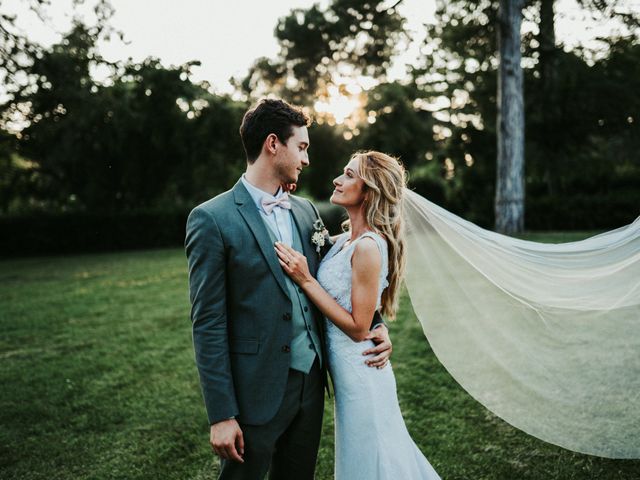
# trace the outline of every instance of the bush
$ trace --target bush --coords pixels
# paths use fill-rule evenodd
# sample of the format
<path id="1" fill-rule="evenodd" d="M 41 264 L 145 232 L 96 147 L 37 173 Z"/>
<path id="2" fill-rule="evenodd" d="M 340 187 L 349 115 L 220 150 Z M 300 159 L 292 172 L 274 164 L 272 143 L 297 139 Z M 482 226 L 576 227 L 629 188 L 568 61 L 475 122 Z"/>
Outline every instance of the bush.
<path id="1" fill-rule="evenodd" d="M 527 200 L 525 215 L 525 225 L 527 230 L 608 230 L 624 226 L 632 222 L 639 214 L 640 194 L 629 191 L 627 195 L 622 195 L 618 192 L 606 195 L 575 195 L 570 197 L 544 196 Z"/>
<path id="2" fill-rule="evenodd" d="M 189 209 L 146 211 L 114 214 L 84 213 L 35 213 L 27 215 L 0 217 L 0 257 L 53 254 L 63 254 L 181 246 L 184 242 L 186 221 Z M 639 194 L 631 190 L 622 195 L 618 192 L 607 196 L 599 195 L 577 195 L 570 197 L 543 196 L 527 199 L 525 223 L 527 230 L 600 230 L 617 228 L 632 222 L 639 214 L 637 207 L 640 203 Z M 325 224 L 332 235 L 342 232 L 341 224 L 348 216 L 343 208 L 325 201 L 315 203 Z M 469 218 L 469 214 L 461 213 L 462 218 Z M 477 223 L 477 219 L 468 219 Z"/>
<path id="3" fill-rule="evenodd" d="M 111 214 L 82 213 L 36 214 L 21 216 L 0 217 L 0 255 L 4 257 L 13 256 L 108 251 L 131 249 L 176 246 L 184 244 L 185 228 L 188 211 L 154 211 Z"/>

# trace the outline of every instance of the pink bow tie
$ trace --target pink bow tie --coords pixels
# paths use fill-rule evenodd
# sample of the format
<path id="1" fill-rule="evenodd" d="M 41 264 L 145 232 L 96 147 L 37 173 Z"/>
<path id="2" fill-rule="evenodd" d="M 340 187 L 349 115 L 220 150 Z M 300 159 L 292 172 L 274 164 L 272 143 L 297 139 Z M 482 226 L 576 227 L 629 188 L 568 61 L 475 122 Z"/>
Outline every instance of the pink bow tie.
<path id="1" fill-rule="evenodd" d="M 291 209 L 291 204 L 288 199 L 288 194 L 284 192 L 279 198 L 275 199 L 269 199 L 266 197 L 261 198 L 261 204 L 263 209 L 267 215 L 271 214 L 271 213 L 275 207 L 279 207 L 287 209 Z"/>

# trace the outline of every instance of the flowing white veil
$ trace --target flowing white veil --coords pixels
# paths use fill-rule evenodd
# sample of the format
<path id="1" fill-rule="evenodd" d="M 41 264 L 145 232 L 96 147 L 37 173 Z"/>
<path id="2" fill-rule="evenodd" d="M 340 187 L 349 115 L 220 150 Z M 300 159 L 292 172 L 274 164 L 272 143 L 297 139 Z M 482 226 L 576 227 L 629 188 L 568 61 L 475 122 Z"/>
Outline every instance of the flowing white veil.
<path id="1" fill-rule="evenodd" d="M 491 411 L 512 425 L 538 438 L 574 451 L 611 458 L 640 458 L 640 216 L 630 225 L 577 242 L 558 244 L 545 244 L 517 239 L 488 231 L 458 217 L 406 188 L 404 205 L 407 239 L 407 266 L 406 283 L 414 310 L 438 359 L 467 392 Z"/>

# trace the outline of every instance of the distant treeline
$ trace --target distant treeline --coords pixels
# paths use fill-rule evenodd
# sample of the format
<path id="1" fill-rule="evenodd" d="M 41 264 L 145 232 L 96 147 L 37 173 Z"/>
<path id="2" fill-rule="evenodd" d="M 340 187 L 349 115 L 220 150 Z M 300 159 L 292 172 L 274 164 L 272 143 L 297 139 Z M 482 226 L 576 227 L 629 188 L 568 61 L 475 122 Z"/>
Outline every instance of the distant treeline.
<path id="1" fill-rule="evenodd" d="M 338 36 L 358 35 L 349 28 L 326 32 L 331 41 L 322 49 L 305 37 L 318 6 L 281 20 L 277 32 L 280 43 L 287 46 L 276 59 L 258 59 L 246 79 L 237 83 L 240 101 L 212 93 L 208 85 L 191 82 L 191 64 L 168 68 L 155 59 L 114 64 L 102 60 L 95 46 L 102 32 L 77 23 L 59 44 L 22 52 L 21 68 L 29 85 L 12 85 L 13 99 L 0 107 L 0 234 L 2 254 L 67 252 L 176 245 L 183 241 L 185 217 L 193 206 L 233 186 L 245 167 L 238 129 L 244 111 L 264 93 L 270 92 L 307 107 L 316 120 L 310 129 L 310 167 L 302 174 L 299 193 L 326 202 L 333 188 L 331 182 L 355 150 L 376 149 L 398 156 L 408 169 L 411 188 L 444 207 L 484 227 L 492 228 L 496 166 L 496 93 L 494 1 L 475 9 L 453 8 L 467 3 L 457 0 L 437 10 L 441 23 L 429 29 L 424 60 L 411 68 L 403 82 L 384 82 L 385 61 L 377 62 L 371 72 L 363 58 L 389 59 L 403 24 L 396 16 L 373 19 L 380 25 L 364 55 L 334 56 Z M 631 35 L 605 39 L 606 55 L 592 56 L 583 51 L 566 52 L 558 44 L 544 62 L 534 36 L 524 38 L 526 137 L 526 229 L 609 229 L 629 223 L 640 213 L 640 41 Z M 351 63 L 362 72 L 378 73 L 383 81 L 360 97 L 364 103 L 358 115 L 340 125 L 313 110 L 314 102 L 326 94 L 326 82 L 334 61 Z M 112 72 L 107 81 L 98 83 L 89 73 L 99 65 Z M 340 210 L 324 209 L 331 225 L 339 224 Z M 337 8 L 343 0 L 333 0 L 334 15 L 353 15 Z"/>

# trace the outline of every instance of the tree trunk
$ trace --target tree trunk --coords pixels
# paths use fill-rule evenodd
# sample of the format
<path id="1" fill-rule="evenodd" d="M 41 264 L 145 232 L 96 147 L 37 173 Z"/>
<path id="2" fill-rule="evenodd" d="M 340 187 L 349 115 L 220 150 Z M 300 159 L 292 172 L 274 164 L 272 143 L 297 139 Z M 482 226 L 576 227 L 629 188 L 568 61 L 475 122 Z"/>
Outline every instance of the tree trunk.
<path id="1" fill-rule="evenodd" d="M 524 229 L 524 115 L 523 92 L 523 74 L 521 66 L 521 38 L 520 33 L 524 0 L 500 0 L 498 34 L 498 40 L 500 64 L 498 82 L 498 99 L 497 132 L 498 148 L 495 208 L 495 225 L 498 232 L 509 234 L 520 232 Z"/>

